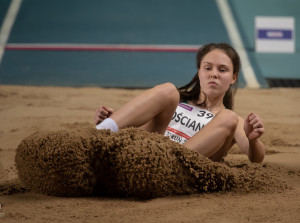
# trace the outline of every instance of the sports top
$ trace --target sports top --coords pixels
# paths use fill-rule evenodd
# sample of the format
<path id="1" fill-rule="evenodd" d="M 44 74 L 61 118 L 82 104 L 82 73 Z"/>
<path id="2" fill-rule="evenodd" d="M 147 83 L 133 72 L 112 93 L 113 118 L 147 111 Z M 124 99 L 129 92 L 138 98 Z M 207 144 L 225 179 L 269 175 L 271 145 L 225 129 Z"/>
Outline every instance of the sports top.
<path id="1" fill-rule="evenodd" d="M 190 105 L 186 103 L 180 102 L 177 107 L 175 112 L 169 125 L 164 135 L 167 136 L 172 140 L 181 144 L 185 142 L 204 127 L 215 115 L 209 111 L 195 106 Z"/>

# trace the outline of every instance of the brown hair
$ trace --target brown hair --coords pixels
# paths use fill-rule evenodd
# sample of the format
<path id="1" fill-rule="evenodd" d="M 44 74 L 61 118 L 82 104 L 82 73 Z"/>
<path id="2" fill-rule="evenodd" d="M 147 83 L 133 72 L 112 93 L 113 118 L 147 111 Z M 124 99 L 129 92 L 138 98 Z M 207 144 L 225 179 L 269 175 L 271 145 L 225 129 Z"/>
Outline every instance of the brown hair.
<path id="1" fill-rule="evenodd" d="M 233 74 L 237 76 L 236 82 L 227 90 L 224 96 L 223 101 L 224 106 L 229 109 L 233 110 L 234 105 L 234 101 L 233 99 L 237 89 L 238 81 L 238 74 L 240 70 L 241 65 L 239 56 L 235 49 L 226 43 L 210 43 L 199 48 L 196 58 L 196 64 L 199 71 L 201 62 L 204 56 L 208 53 L 215 49 L 220 49 L 224 51 L 231 60 L 233 65 Z M 198 78 L 198 71 L 191 81 L 186 85 L 178 88 L 180 95 L 180 100 L 183 101 L 190 100 L 194 101 L 198 101 L 201 90 L 199 76 Z M 206 101 L 206 97 L 205 100 L 198 105 L 205 105 Z"/>

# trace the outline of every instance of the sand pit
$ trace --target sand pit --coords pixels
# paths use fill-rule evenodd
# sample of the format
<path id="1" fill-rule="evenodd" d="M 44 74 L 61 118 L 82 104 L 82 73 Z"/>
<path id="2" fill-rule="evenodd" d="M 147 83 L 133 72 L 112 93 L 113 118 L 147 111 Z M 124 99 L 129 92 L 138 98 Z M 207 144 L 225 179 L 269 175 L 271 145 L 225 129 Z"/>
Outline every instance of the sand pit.
<path id="1" fill-rule="evenodd" d="M 213 162 L 197 153 L 193 152 L 161 135 L 147 132 L 134 128 L 127 128 L 115 133 L 105 130 L 100 131 L 93 128 L 77 129 L 71 131 L 37 132 L 22 141 L 16 151 L 16 156 L 15 160 L 19 178 L 29 188 L 48 195 L 59 196 L 86 196 L 97 195 L 127 197 L 134 197 L 145 199 L 172 195 L 234 190 L 247 191 L 274 188 L 285 188 L 284 183 L 260 170 L 258 171 L 253 168 L 243 169 L 233 169 L 222 163 Z"/>
<path id="2" fill-rule="evenodd" d="M 188 170 L 186 176 L 182 181 L 194 180 L 199 167 L 207 167 L 201 163 L 211 165 L 209 161 L 199 158 L 199 163 L 191 159 L 195 156 L 187 151 L 182 153 L 181 159 L 168 148 L 169 163 L 162 163 L 167 153 L 154 147 L 151 153 L 156 155 L 150 158 L 150 152 L 135 146 L 146 145 L 142 140 L 122 149 L 123 153 L 117 153 L 111 145 L 116 142 L 123 143 L 120 136 L 116 137 L 115 141 L 107 142 L 109 146 L 105 151 L 109 151 L 113 155 L 102 154 L 109 160 L 101 162 L 103 174 L 95 177 L 93 169 L 83 168 L 91 166 L 84 160 L 74 160 L 74 156 L 64 156 L 65 151 L 76 153 L 88 160 L 92 154 L 87 145 L 83 151 L 76 151 L 82 146 L 97 141 L 87 129 L 94 129 L 93 117 L 96 107 L 103 104 L 116 109 L 144 90 L 107 89 L 88 87 L 84 88 L 50 87 L 6 86 L 1 85 L 0 90 L 0 200 L 1 208 L 0 213 L 5 213 L 4 217 L 0 218 L 0 222 L 22 222 L 26 223 L 55 222 L 72 222 L 76 223 L 89 222 L 179 222 L 222 222 L 226 223 L 239 222 L 281 222 L 298 223 L 300 218 L 300 136 L 300 103 L 300 89 L 239 89 L 236 96 L 235 110 L 243 118 L 250 112 L 255 112 L 263 118 L 267 130 L 261 138 L 267 149 L 265 160 L 260 164 L 253 164 L 235 148 L 229 152 L 223 164 L 216 164 L 210 168 L 224 166 L 228 171 L 228 176 L 233 176 L 232 180 L 234 184 L 224 184 L 232 186 L 225 192 L 188 191 L 188 194 L 179 196 L 171 189 L 171 195 L 152 199 L 134 199 L 132 193 L 140 193 L 142 189 L 132 190 L 129 175 L 123 174 L 124 170 L 119 167 L 128 161 L 120 156 L 131 157 L 131 151 L 155 162 L 161 162 L 164 166 L 179 165 L 172 174 L 181 174 L 180 170 Z M 63 180 L 63 184 L 68 183 L 77 187 L 76 193 L 62 190 L 61 198 L 53 193 L 62 186 L 57 186 L 50 190 L 44 184 L 43 193 L 32 190 L 20 181 L 15 164 L 16 149 L 22 141 L 36 132 L 37 138 L 32 142 L 37 143 L 42 137 L 63 138 L 59 143 L 53 146 L 64 148 L 69 145 L 71 140 L 77 143 L 78 148 L 63 149 L 59 156 L 71 163 L 79 166 L 84 174 L 88 173 L 93 177 L 85 177 L 69 171 L 67 164 L 53 157 L 54 162 L 62 167 L 67 177 L 71 175 L 84 180 L 76 183 L 67 178 Z M 114 170 L 121 172 L 117 179 L 95 182 L 90 179 L 101 179 L 114 169 L 105 169 L 109 163 L 120 166 Z M 123 189 L 117 195 L 115 188 L 110 192 L 107 186 L 117 182 L 124 188 L 129 188 L 131 195 Z M 151 164 L 140 162 L 139 167 L 142 171 L 138 171 L 137 165 L 132 167 L 132 174 L 150 176 L 141 166 Z M 151 187 L 167 194 L 168 190 L 159 190 L 159 184 L 149 185 Z M 192 181 L 189 188 L 198 190 L 197 185 Z M 103 193 L 95 194 L 94 185 Z M 90 192 L 88 197 L 74 197 Z M 158 155 L 164 158 L 160 160 L 153 159 Z M 130 162 L 137 162 L 134 155 Z M 124 132 L 124 138 L 132 133 Z M 94 162 L 95 166 L 100 168 L 100 164 Z M 158 171 L 167 171 L 168 167 Z M 28 151 L 35 150 L 28 146 Z M 36 152 L 40 158 L 43 154 Z M 54 196 L 46 196 L 47 192 Z M 163 196 L 153 194 L 147 196 Z M 42 160 L 36 158 L 36 163 Z M 105 194 L 114 194 L 107 197 Z"/>

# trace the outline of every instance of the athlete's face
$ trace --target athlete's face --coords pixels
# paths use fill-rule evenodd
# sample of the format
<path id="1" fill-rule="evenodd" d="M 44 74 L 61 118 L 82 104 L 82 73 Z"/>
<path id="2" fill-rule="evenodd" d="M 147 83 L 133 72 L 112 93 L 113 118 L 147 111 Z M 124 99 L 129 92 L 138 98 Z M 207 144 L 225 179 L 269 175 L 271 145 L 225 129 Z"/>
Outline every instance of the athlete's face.
<path id="1" fill-rule="evenodd" d="M 236 80 L 237 74 L 233 74 L 233 64 L 229 56 L 222 50 L 218 49 L 214 49 L 205 55 L 202 60 L 199 69 L 198 74 L 200 81 L 201 89 L 207 96 L 211 96 L 215 97 L 219 96 L 224 95 L 232 83 L 233 84 Z"/>

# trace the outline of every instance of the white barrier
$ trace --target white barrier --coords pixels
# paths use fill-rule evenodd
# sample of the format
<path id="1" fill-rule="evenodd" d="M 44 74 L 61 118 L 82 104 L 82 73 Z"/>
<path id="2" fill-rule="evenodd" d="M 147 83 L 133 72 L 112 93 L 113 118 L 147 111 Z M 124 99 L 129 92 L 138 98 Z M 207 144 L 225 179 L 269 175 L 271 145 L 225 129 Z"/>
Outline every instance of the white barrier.
<path id="1" fill-rule="evenodd" d="M 274 17 L 257 16 L 255 19 L 255 51 L 261 53 L 295 53 L 295 24 L 294 17 Z"/>

